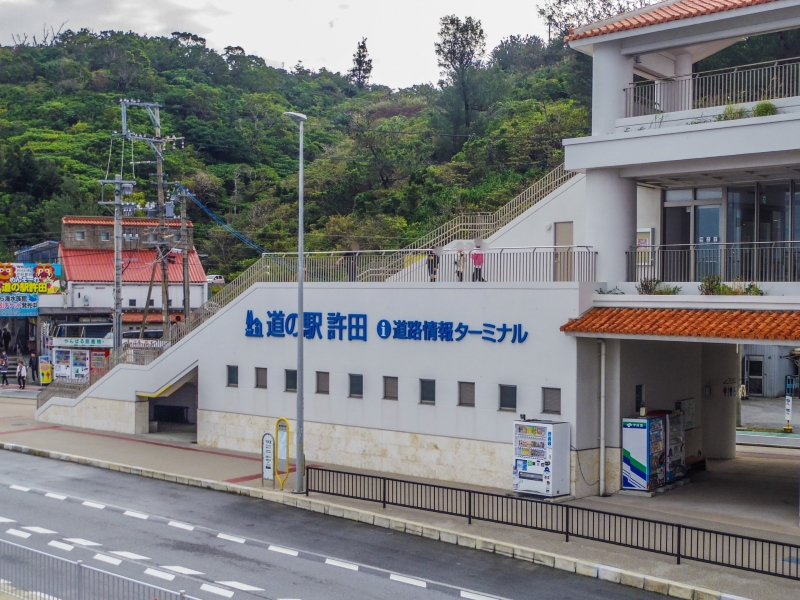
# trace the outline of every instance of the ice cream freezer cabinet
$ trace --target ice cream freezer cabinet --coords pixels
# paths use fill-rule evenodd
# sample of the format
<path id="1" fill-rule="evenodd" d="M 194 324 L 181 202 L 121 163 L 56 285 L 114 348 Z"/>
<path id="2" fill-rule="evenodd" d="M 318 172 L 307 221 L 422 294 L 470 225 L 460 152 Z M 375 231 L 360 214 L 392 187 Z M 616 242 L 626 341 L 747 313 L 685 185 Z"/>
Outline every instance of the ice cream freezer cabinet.
<path id="1" fill-rule="evenodd" d="M 548 421 L 526 420 L 514 421 L 514 452 L 513 487 L 514 491 L 552 497 L 567 495 L 570 491 L 570 423 Z"/>

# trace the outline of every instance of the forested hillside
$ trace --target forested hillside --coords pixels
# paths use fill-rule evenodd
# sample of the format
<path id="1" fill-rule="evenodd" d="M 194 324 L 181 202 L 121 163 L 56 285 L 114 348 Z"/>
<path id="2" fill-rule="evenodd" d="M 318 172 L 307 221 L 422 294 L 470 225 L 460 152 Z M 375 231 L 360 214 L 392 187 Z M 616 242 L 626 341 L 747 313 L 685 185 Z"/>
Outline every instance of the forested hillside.
<path id="1" fill-rule="evenodd" d="M 297 184 L 297 127 L 281 113 L 290 110 L 307 113 L 306 146 L 307 250 L 341 249 L 357 240 L 363 248 L 398 248 L 459 212 L 494 210 L 562 160 L 561 139 L 588 133 L 591 80 L 591 60 L 564 47 L 559 38 L 549 45 L 534 37 L 509 37 L 493 49 L 485 49 L 479 20 L 443 18 L 440 43 L 433 49 L 443 69 L 440 83 L 394 91 L 371 81 L 367 44 L 359 45 L 352 73 L 313 72 L 298 64 L 290 70 L 275 69 L 236 46 L 218 54 L 195 35 L 177 32 L 167 38 L 117 32 L 65 31 L 45 41 L 0 48 L 0 258 L 7 259 L 15 249 L 58 236 L 61 215 L 100 213 L 98 179 L 121 172 L 131 178 L 133 163 L 153 159 L 145 143 L 124 144 L 112 133 L 121 129 L 118 100 L 128 98 L 160 102 L 164 135 L 184 136 L 185 148 L 168 149 L 165 166 L 169 179 L 182 181 L 211 209 L 269 250 L 291 250 L 296 244 Z M 233 275 L 256 256 L 192 206 L 190 213 L 197 227 L 196 241 L 208 271 Z M 150 164 L 135 164 L 137 197 L 141 201 L 155 199 Z M 771 52 L 774 45 L 764 50 L 730 49 L 731 61 Z M 151 132 L 145 112 L 134 112 L 133 131 Z M 797 45 L 794 38 L 780 52 L 791 55 Z"/>

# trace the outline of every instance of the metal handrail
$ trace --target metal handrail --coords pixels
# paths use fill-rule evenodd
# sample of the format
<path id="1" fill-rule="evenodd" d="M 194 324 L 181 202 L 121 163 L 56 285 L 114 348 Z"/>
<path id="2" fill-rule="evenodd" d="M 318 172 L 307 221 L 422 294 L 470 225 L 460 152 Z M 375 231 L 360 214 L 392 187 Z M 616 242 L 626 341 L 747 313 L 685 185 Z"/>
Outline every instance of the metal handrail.
<path id="1" fill-rule="evenodd" d="M 635 82 L 625 88 L 626 117 L 646 116 L 669 112 L 724 106 L 730 104 L 740 104 L 800 96 L 800 57 L 791 58 L 713 70 L 668 78 Z"/>

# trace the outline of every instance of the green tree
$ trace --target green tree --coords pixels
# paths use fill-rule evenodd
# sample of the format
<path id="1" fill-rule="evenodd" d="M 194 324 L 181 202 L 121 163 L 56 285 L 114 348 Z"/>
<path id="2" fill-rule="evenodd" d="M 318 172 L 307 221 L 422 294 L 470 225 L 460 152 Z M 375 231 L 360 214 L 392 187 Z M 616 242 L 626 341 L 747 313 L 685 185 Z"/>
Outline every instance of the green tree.
<path id="1" fill-rule="evenodd" d="M 570 29 L 610 18 L 616 15 L 653 4 L 656 0 L 545 0 L 543 4 L 537 11 L 540 17 L 544 19 L 548 26 L 548 31 L 551 36 L 567 35 Z"/>
<path id="2" fill-rule="evenodd" d="M 456 88 L 463 106 L 464 129 L 469 130 L 472 120 L 473 100 L 478 91 L 475 84 L 476 72 L 481 64 L 481 60 L 485 53 L 485 35 L 480 21 L 467 16 L 463 22 L 455 14 L 440 18 L 439 42 L 434 43 L 439 67 L 443 69 L 444 80 L 440 84 L 443 88 L 446 83 Z"/>
<path id="3" fill-rule="evenodd" d="M 364 89 L 370 78 L 372 70 L 372 60 L 369 56 L 366 43 L 367 38 L 362 38 L 357 47 L 357 51 L 353 56 L 353 66 L 349 72 L 351 81 L 356 85 L 358 89 Z"/>

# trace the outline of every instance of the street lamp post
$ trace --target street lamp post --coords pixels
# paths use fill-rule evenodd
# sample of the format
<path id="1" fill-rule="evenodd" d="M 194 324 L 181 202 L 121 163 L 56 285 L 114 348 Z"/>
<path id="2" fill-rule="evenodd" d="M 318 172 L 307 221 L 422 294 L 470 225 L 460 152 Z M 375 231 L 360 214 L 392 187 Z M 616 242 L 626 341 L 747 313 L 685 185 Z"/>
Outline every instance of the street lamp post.
<path id="1" fill-rule="evenodd" d="M 298 253 L 297 270 L 298 292 L 297 325 L 297 362 L 296 407 L 297 411 L 296 420 L 296 480 L 295 493 L 302 493 L 303 489 L 305 466 L 303 441 L 304 437 L 304 399 L 303 392 L 304 370 L 304 352 L 303 348 L 304 330 L 304 314 L 303 293 L 304 271 L 304 203 L 303 195 L 304 189 L 304 170 L 303 149 L 304 123 L 307 118 L 304 114 L 292 112 L 287 112 L 283 114 L 299 122 L 299 195 L 298 218 Z"/>

